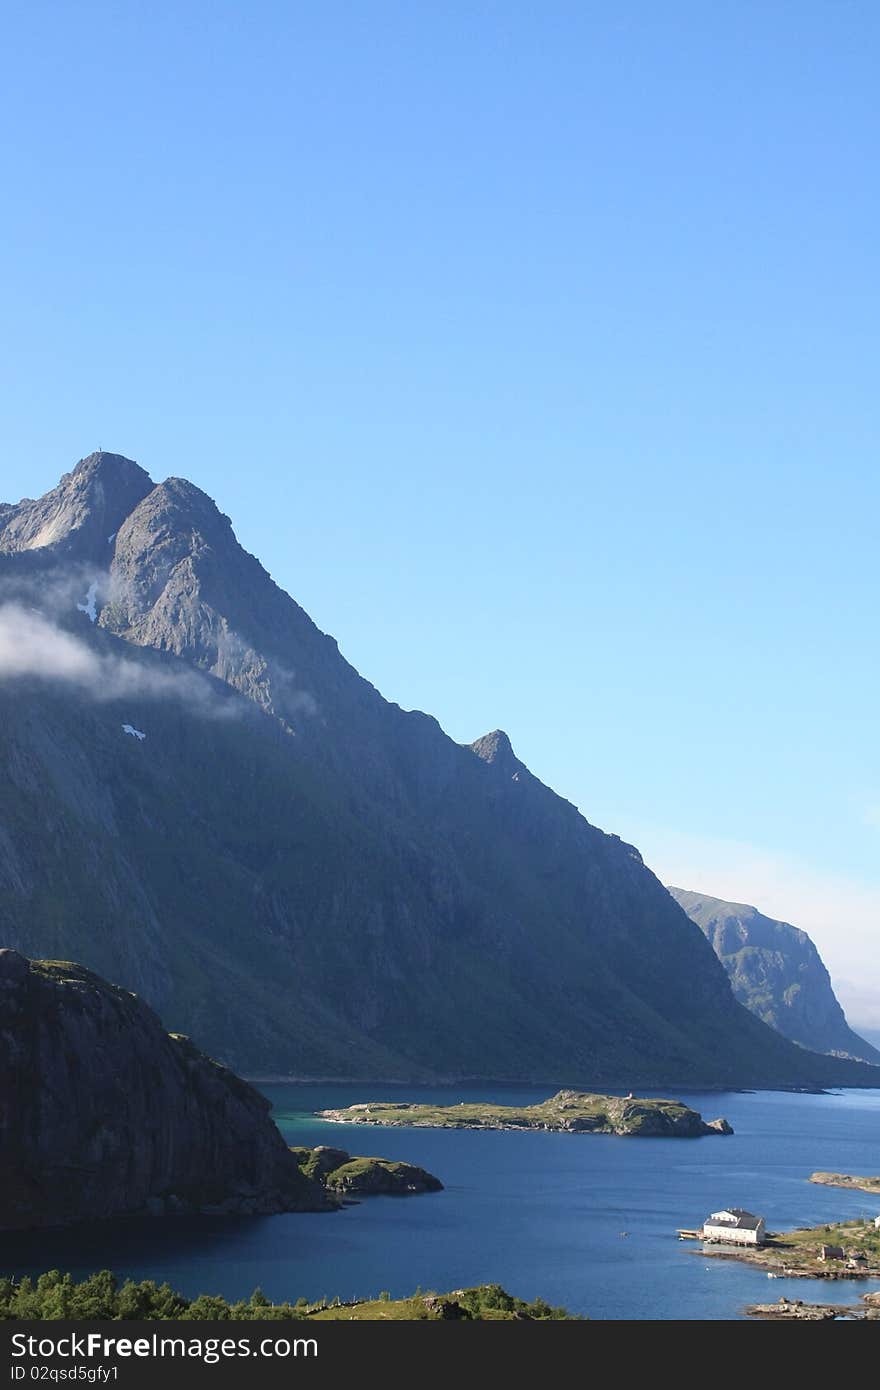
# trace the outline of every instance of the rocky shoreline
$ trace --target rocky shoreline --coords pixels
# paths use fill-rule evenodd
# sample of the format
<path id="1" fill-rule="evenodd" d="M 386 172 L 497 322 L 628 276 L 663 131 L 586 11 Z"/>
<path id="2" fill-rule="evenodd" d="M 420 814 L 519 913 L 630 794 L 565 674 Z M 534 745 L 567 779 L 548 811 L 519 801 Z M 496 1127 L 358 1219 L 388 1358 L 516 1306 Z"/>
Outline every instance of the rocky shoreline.
<path id="1" fill-rule="evenodd" d="M 745 1310 L 748 1317 L 765 1320 L 880 1320 L 880 1293 L 863 1294 L 861 1303 L 853 1305 L 813 1304 L 781 1297 L 776 1303 L 748 1305 Z"/>
<path id="2" fill-rule="evenodd" d="M 880 1196 L 880 1176 L 859 1176 L 818 1171 L 812 1174 L 809 1181 L 816 1184 L 865 1191 Z"/>
<path id="3" fill-rule="evenodd" d="M 699 1253 L 707 1258 L 736 1260 L 766 1270 L 768 1277 L 831 1280 L 880 1279 L 880 1232 L 865 1220 L 769 1234 L 763 1246 L 702 1246 Z"/>

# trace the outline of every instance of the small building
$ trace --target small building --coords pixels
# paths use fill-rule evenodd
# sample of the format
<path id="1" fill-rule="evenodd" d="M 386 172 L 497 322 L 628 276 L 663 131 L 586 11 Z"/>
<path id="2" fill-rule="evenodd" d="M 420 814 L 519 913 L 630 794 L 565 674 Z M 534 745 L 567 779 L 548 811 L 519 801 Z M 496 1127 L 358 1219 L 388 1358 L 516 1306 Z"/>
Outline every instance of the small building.
<path id="1" fill-rule="evenodd" d="M 874 1218 L 874 1223 L 875 1228 L 880 1229 L 880 1214 Z"/>
<path id="2" fill-rule="evenodd" d="M 764 1218 L 740 1208 L 731 1208 L 713 1213 L 705 1220 L 702 1229 L 703 1240 L 743 1245 L 764 1245 L 766 1230 Z"/>
<path id="3" fill-rule="evenodd" d="M 844 1248 L 838 1246 L 823 1244 L 820 1248 L 818 1259 L 824 1262 L 834 1260 L 834 1261 L 846 1259 Z"/>

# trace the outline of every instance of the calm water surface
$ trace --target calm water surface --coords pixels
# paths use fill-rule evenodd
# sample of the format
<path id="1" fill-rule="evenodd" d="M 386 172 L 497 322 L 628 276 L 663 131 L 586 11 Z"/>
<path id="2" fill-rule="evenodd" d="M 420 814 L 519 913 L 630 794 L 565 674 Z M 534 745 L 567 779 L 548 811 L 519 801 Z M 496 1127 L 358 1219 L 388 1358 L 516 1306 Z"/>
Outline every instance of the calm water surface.
<path id="1" fill-rule="evenodd" d="M 682 1094 L 706 1119 L 724 1114 L 736 1129 L 735 1137 L 671 1140 L 561 1134 L 366 1128 L 324 1124 L 311 1113 L 317 1109 L 385 1098 L 427 1101 L 489 1100 L 517 1104 L 545 1099 L 549 1089 L 486 1087 L 426 1088 L 266 1085 L 278 1123 L 291 1144 L 334 1144 L 350 1151 L 409 1160 L 440 1176 L 446 1191 L 407 1198 L 376 1198 L 334 1214 L 241 1218 L 133 1218 L 58 1232 L 3 1237 L 3 1270 L 22 1274 L 59 1266 L 81 1275 L 106 1266 L 123 1275 L 164 1279 L 191 1296 L 206 1290 L 237 1299 L 259 1285 L 273 1300 L 411 1292 L 418 1286 L 443 1290 L 495 1280 L 522 1297 L 541 1296 L 597 1318 L 736 1319 L 745 1303 L 788 1296 L 821 1299 L 828 1285 L 777 1280 L 733 1262 L 706 1259 L 695 1244 L 676 1240 L 677 1227 L 695 1227 L 712 1210 L 735 1204 L 764 1214 L 772 1230 L 880 1212 L 880 1202 L 869 1195 L 810 1185 L 806 1180 L 814 1169 L 859 1173 L 880 1172 L 880 1090 L 815 1096 L 778 1093 Z M 853 1302 L 873 1284 L 846 1280 L 833 1286 L 835 1301 Z"/>

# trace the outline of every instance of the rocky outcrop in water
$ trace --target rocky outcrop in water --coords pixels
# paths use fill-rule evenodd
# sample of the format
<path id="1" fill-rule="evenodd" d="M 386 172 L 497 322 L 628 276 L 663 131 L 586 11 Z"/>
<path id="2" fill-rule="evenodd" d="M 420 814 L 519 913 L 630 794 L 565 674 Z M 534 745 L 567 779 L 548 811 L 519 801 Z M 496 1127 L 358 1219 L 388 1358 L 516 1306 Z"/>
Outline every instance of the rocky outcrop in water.
<path id="1" fill-rule="evenodd" d="M 53 1225 L 146 1209 L 156 1213 L 194 1211 L 250 1213 L 329 1209 L 332 1204 L 321 1187 L 303 1175 L 269 1115 L 269 1103 L 249 1085 L 199 1051 L 188 1038 L 166 1033 L 155 1014 L 137 997 L 70 962 L 29 961 L 14 950 L 0 950 L 0 1230 Z"/>
<path id="2" fill-rule="evenodd" d="M 381 1195 L 400 1196 L 440 1191 L 444 1188 L 440 1180 L 419 1166 L 402 1161 L 372 1157 L 354 1156 L 341 1149 L 329 1146 L 319 1146 L 314 1148 L 296 1147 L 291 1150 L 302 1170 L 308 1177 L 321 1182 L 328 1191 L 339 1196 L 370 1196 Z"/>

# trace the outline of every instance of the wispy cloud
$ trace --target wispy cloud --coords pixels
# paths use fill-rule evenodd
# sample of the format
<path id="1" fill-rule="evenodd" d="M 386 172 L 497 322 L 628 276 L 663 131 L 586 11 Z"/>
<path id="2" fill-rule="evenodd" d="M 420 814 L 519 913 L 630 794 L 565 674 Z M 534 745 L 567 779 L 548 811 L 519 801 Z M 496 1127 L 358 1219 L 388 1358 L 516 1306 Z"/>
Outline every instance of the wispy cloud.
<path id="1" fill-rule="evenodd" d="M 70 687 L 89 699 L 100 702 L 128 699 L 173 700 L 215 716 L 227 716 L 233 712 L 233 701 L 222 699 L 207 678 L 193 671 L 158 668 L 147 658 L 141 660 L 118 654 L 102 652 L 72 632 L 59 626 L 43 614 L 20 603 L 8 602 L 0 604 L 0 682 L 35 680 Z"/>

